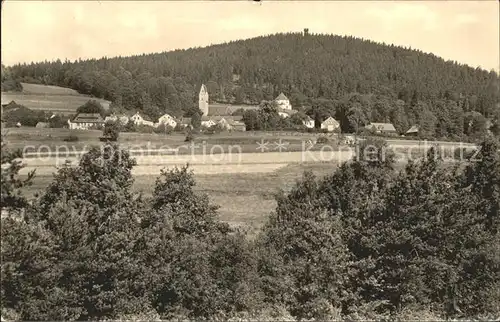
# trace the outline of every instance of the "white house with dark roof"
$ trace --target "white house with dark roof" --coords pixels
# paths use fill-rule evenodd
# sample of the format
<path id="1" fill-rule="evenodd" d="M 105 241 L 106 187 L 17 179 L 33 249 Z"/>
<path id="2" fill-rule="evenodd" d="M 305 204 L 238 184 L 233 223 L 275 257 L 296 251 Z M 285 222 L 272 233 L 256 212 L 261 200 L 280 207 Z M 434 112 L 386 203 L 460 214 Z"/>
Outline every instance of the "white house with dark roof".
<path id="1" fill-rule="evenodd" d="M 288 98 L 282 93 L 281 93 L 276 97 L 275 101 L 278 107 L 285 110 L 291 110 L 292 108 L 292 107 Z"/>
<path id="2" fill-rule="evenodd" d="M 373 131 L 377 133 L 390 134 L 397 134 L 397 130 L 395 128 L 393 124 L 389 123 L 371 123 L 365 126 L 365 128 L 369 130 Z"/>
<path id="3" fill-rule="evenodd" d="M 104 122 L 104 120 L 99 113 L 80 113 L 72 120 L 68 120 L 68 125 L 69 129 L 80 129 L 87 130 L 93 127 L 95 128 L 99 128 L 103 126 Z"/>

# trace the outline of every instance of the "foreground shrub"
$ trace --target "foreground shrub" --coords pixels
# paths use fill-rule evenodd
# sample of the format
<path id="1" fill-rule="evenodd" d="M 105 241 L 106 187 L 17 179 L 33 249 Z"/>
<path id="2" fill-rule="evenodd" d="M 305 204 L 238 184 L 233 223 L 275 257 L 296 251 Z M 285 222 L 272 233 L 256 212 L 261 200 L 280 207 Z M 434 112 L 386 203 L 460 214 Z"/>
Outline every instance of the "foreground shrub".
<path id="1" fill-rule="evenodd" d="M 1 219 L 1 295 L 2 314 L 24 320 L 188 319 L 304 319 L 337 320 L 341 318 L 360 320 L 421 319 L 498 316 L 500 299 L 500 219 L 500 156 L 495 141 L 485 141 L 476 161 L 450 167 L 433 148 L 423 160 L 409 163 L 397 174 L 391 154 L 383 160 L 379 149 L 341 165 L 333 174 L 318 180 L 309 172 L 287 193 L 281 192 L 276 195 L 277 206 L 255 242 L 248 241 L 244 235 L 218 220 L 217 208 L 205 195 L 196 191 L 194 176 L 188 167 L 162 171 L 149 200 L 131 192 L 133 159 L 116 145 L 94 148 L 84 155 L 76 168 L 62 167 L 39 199 L 30 206 L 22 196 L 15 193 L 23 184 L 18 179 L 19 165 L 2 149 L 2 165 L 9 175 L 2 173 L 2 208 L 25 209 L 24 216 L 9 216 Z M 381 149 L 385 142 L 366 142 Z"/>
<path id="2" fill-rule="evenodd" d="M 119 134 L 121 130 L 121 125 L 119 121 L 116 121 L 112 122 L 106 122 L 106 123 L 103 130 L 103 136 L 106 140 L 114 142 L 118 140 Z"/>
<path id="3" fill-rule="evenodd" d="M 320 136 L 320 138 L 319 136 L 316 142 L 318 144 L 327 144 L 329 142 L 328 138 L 324 136 Z"/>
<path id="4" fill-rule="evenodd" d="M 134 162 L 128 158 L 128 154 L 117 147 L 110 146 L 102 151 L 94 147 L 82 158 L 77 168 L 62 167 L 34 209 L 29 211 L 25 221 L 2 222 L 2 228 L 8 223 L 8 230 L 3 232 L 1 241 L 13 239 L 6 248 L 2 248 L 2 270 L 9 286 L 2 285 L 7 305 L 19 312 L 23 320 L 59 320 L 115 318 L 120 314 L 132 314 L 141 312 L 147 307 L 149 299 L 145 269 L 141 256 L 144 250 L 138 242 L 140 236 L 139 223 L 141 204 L 129 192 L 131 181 L 130 171 Z M 28 261 L 29 265 L 21 264 Z"/>
<path id="5" fill-rule="evenodd" d="M 19 171 L 23 168 L 23 164 L 19 160 L 22 156 L 22 151 L 18 150 L 10 150 L 7 145 L 3 133 L 0 138 L 1 142 L 1 190 L 0 209 L 10 211 L 25 209 L 28 205 L 28 201 L 21 193 L 22 188 L 31 186 L 35 174 L 34 170 L 29 173 L 26 178 L 21 178 Z"/>
<path id="6" fill-rule="evenodd" d="M 283 303 L 292 315 L 301 318 L 327 319 L 342 307 L 342 300 L 345 295 L 345 285 L 348 267 L 347 248 L 341 237 L 342 225 L 338 219 L 332 218 L 330 213 L 325 209 L 321 208 L 315 200 L 318 194 L 317 184 L 313 175 L 306 172 L 304 179 L 286 196 L 282 194 L 277 199 L 278 205 L 275 213 L 271 215 L 268 223 L 265 227 L 259 241 L 262 255 L 259 267 L 263 290 L 266 295 L 266 302 L 276 304 Z"/>
<path id="7" fill-rule="evenodd" d="M 217 220 L 217 207 L 211 205 L 206 195 L 198 194 L 193 190 L 195 183 L 192 172 L 186 167 L 163 172 L 156 182 L 152 200 L 153 213 L 141 223 L 150 236 L 158 236 L 149 241 L 152 256 L 158 256 L 152 262 L 155 279 L 154 304 L 160 314 L 165 318 L 177 318 L 181 317 L 200 318 L 229 317 L 237 312 L 254 310 L 259 307 L 260 301 L 255 254 L 244 235 L 231 231 L 228 225 Z"/>

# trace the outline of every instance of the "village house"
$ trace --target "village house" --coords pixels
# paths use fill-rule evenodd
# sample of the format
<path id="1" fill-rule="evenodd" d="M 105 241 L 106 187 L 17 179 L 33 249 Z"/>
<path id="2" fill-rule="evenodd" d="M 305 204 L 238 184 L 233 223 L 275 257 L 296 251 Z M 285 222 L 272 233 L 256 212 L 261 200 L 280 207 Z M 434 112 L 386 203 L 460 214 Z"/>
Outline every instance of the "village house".
<path id="1" fill-rule="evenodd" d="M 179 122 L 180 126 L 184 128 L 188 127 L 191 128 L 192 128 L 191 119 L 190 117 L 184 117 L 179 120 Z"/>
<path id="2" fill-rule="evenodd" d="M 282 93 L 281 93 L 276 97 L 275 101 L 277 105 L 280 109 L 287 110 L 292 110 L 292 107 L 288 98 Z"/>
<path id="3" fill-rule="evenodd" d="M 82 129 L 87 130 L 91 128 L 100 128 L 104 125 L 104 121 L 100 114 L 96 113 L 80 113 L 72 120 L 68 120 L 68 123 L 69 129 Z"/>
<path id="4" fill-rule="evenodd" d="M 303 125 L 307 127 L 308 128 L 313 128 L 315 127 L 315 123 L 314 119 L 313 119 L 310 117 L 306 115 L 306 117 L 303 121 Z"/>
<path id="5" fill-rule="evenodd" d="M 287 118 L 294 114 L 296 114 L 298 111 L 290 109 L 288 109 L 278 108 L 277 111 L 279 115 L 283 118 Z"/>
<path id="6" fill-rule="evenodd" d="M 338 130 L 340 127 L 340 123 L 332 117 L 331 116 L 329 117 L 321 123 L 321 129 L 325 129 L 329 132 L 332 132 Z"/>
<path id="7" fill-rule="evenodd" d="M 376 133 L 385 134 L 397 134 L 397 131 L 392 123 L 371 123 L 367 125 L 366 124 L 365 128 Z"/>
<path id="8" fill-rule="evenodd" d="M 104 123 L 111 122 L 116 122 L 118 121 L 123 126 L 127 125 L 129 121 L 129 117 L 125 115 L 120 115 L 120 116 L 113 114 L 111 115 L 106 117 L 104 121 L 106 122 Z"/>
<path id="9" fill-rule="evenodd" d="M 231 127 L 228 121 L 223 117 L 221 117 L 221 119 L 216 123 L 222 127 L 220 128 L 222 128 L 226 130 L 230 130 L 231 128 Z"/>
<path id="10" fill-rule="evenodd" d="M 215 125 L 216 124 L 216 120 L 215 122 L 214 117 L 202 116 L 201 121 L 201 126 L 206 127 L 208 127 L 207 128 Z"/>
<path id="11" fill-rule="evenodd" d="M 257 105 L 236 105 L 215 103 L 213 104 L 209 104 L 209 95 L 206 86 L 202 84 L 199 94 L 199 108 L 202 113 L 201 121 L 201 125 L 208 128 L 217 124 L 220 124 L 223 128 L 228 130 L 245 131 L 247 126 L 241 121 L 243 117 L 242 115 L 232 115 L 235 111 L 240 110 L 248 111 L 249 110 L 257 110 L 261 107 Z M 179 121 L 182 127 L 191 126 L 191 118 L 184 118 Z"/>
<path id="12" fill-rule="evenodd" d="M 177 122 L 172 116 L 168 114 L 163 114 L 158 120 L 158 126 L 164 124 L 174 128 L 177 126 Z"/>
<path id="13" fill-rule="evenodd" d="M 134 125 L 141 125 L 153 127 L 158 126 L 158 125 L 153 122 L 153 121 L 145 119 L 144 117 L 139 114 L 139 112 L 136 112 L 130 119 L 130 121 L 132 121 Z"/>
<path id="14" fill-rule="evenodd" d="M 130 119 L 135 125 L 139 125 L 143 124 L 144 120 L 144 118 L 138 113 L 140 112 L 136 112 Z"/>
<path id="15" fill-rule="evenodd" d="M 242 121 L 229 120 L 228 122 L 232 131 L 246 131 L 246 127 L 245 123 L 241 122 Z"/>
<path id="16" fill-rule="evenodd" d="M 408 136 L 417 136 L 419 133 L 419 127 L 417 125 L 413 125 L 408 131 L 406 131 L 405 135 Z"/>

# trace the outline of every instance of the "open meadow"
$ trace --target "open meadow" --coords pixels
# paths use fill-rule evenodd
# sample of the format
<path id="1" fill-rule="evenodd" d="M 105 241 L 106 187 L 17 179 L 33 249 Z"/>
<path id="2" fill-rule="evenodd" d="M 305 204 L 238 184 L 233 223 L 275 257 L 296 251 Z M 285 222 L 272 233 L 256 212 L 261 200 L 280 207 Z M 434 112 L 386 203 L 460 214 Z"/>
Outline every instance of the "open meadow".
<path id="1" fill-rule="evenodd" d="M 188 154 L 194 154 L 207 153 L 214 154 L 240 150 L 242 153 L 261 152 L 274 152 L 278 151 L 285 152 L 310 150 L 315 151 L 324 150 L 346 150 L 346 146 L 339 145 L 339 140 L 331 135 L 327 144 L 315 144 L 312 148 L 308 141 L 315 141 L 321 134 L 278 132 L 248 132 L 221 133 L 209 135 L 197 134 L 192 142 L 185 142 L 186 134 L 177 132 L 171 134 L 124 132 L 120 133 L 118 143 L 133 152 L 148 151 L 148 154 L 157 154 L 159 150 L 165 153 Z M 102 145 L 98 138 L 102 136 L 102 130 L 73 130 L 62 128 L 44 128 L 22 127 L 20 128 L 3 128 L 2 132 L 10 148 L 23 150 L 27 152 L 26 157 L 35 153 L 39 156 L 49 152 L 53 155 L 58 151 L 68 156 L 72 156 L 76 152 L 87 150 L 92 146 Z M 397 151 L 403 152 L 409 149 L 414 150 L 425 150 L 432 146 L 439 146 L 451 150 L 457 147 L 473 148 L 475 145 L 469 143 L 391 139 L 386 139 L 387 143 Z M 66 141 L 71 136 L 78 137 L 77 141 L 70 142 Z"/>
<path id="2" fill-rule="evenodd" d="M 31 109 L 63 114 L 71 114 L 75 113 L 76 109 L 87 102 L 92 99 L 98 101 L 104 108 L 108 108 L 110 103 L 108 100 L 93 98 L 89 96 L 80 94 L 74 90 L 67 88 L 53 86 L 21 83 L 23 90 L 22 92 L 1 92 L 1 103 L 2 105 L 10 103 L 12 101 Z"/>
<path id="3" fill-rule="evenodd" d="M 273 195 L 281 189 L 287 191 L 301 178 L 304 171 L 311 171 L 318 176 L 323 176 L 334 171 L 338 164 L 332 162 L 328 163 L 306 163 L 285 165 L 273 171 L 252 173 L 247 172 L 237 173 L 227 173 L 221 172 L 214 174 L 198 173 L 195 168 L 193 169 L 197 183 L 196 190 L 207 194 L 212 202 L 220 206 L 219 213 L 220 219 L 233 225 L 248 230 L 250 236 L 255 236 L 265 222 L 268 216 L 274 209 L 276 205 Z M 133 187 L 134 192 L 142 192 L 147 196 L 151 195 L 157 177 L 153 175 L 135 175 L 135 181 Z M 52 181 L 52 176 L 48 175 L 35 176 L 33 185 L 24 190 L 27 196 L 31 198 L 44 189 Z M 262 171 L 261 166 L 258 170 Z"/>
<path id="4" fill-rule="evenodd" d="M 153 154 L 160 150 L 167 151 L 174 149 L 179 154 L 193 154 L 208 153 L 212 154 L 225 153 L 232 151 L 240 151 L 244 153 L 256 152 L 291 151 L 302 151 L 309 148 L 308 140 L 314 140 L 314 135 L 292 135 L 288 133 L 270 135 L 263 132 L 244 132 L 222 133 L 210 135 L 197 135 L 192 142 L 185 142 L 186 135 L 182 133 L 163 134 L 151 133 L 121 132 L 117 142 L 124 147 L 136 151 L 149 151 Z M 102 145 L 98 138 L 102 136 L 102 131 L 96 130 L 73 130 L 62 128 L 44 128 L 23 127 L 19 128 L 10 128 L 2 129 L 2 133 L 5 133 L 5 138 L 10 148 L 24 150 L 27 156 L 35 153 L 39 156 L 49 152 L 53 155 L 58 151 L 69 156 L 79 151 L 88 150 L 91 146 Z M 339 149 L 336 139 L 327 144 L 330 149 L 335 150 Z M 79 140 L 72 142 L 67 142 L 68 136 L 75 136 Z M 311 150 L 318 150 L 322 145 L 317 145 Z"/>

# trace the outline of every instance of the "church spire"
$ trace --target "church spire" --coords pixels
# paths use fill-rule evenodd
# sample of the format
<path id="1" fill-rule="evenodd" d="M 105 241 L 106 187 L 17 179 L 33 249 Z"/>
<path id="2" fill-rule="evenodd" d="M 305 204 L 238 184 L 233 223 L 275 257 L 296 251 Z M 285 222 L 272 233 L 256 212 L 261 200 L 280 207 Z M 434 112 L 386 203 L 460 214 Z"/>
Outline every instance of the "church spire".
<path id="1" fill-rule="evenodd" d="M 203 84 L 202 83 L 201 88 L 199 94 L 199 108 L 201 111 L 203 116 L 207 116 L 208 114 L 209 97 L 207 87 Z"/>

